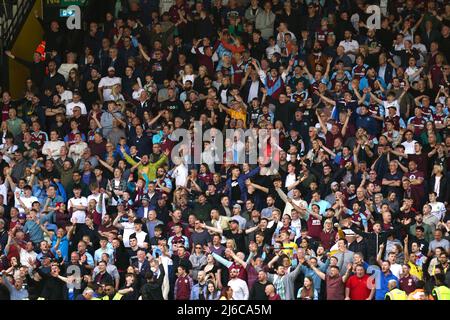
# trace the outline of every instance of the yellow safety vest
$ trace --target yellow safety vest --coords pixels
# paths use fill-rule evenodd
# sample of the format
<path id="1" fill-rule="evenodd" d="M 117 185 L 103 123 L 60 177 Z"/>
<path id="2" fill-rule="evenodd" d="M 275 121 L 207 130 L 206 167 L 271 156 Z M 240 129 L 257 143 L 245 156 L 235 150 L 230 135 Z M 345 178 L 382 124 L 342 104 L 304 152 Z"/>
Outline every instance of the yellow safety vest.
<path id="1" fill-rule="evenodd" d="M 437 298 L 437 300 L 450 300 L 450 289 L 446 286 L 438 286 L 440 287 L 435 287 L 432 292 Z"/>
<path id="2" fill-rule="evenodd" d="M 407 300 L 407 297 L 406 292 L 401 290 L 397 288 L 394 289 L 387 293 L 385 297 L 388 296 L 390 297 L 390 300 Z"/>
<path id="3" fill-rule="evenodd" d="M 124 296 L 122 294 L 118 293 L 116 293 L 113 298 L 112 300 L 122 300 L 120 299 Z M 106 295 L 101 299 L 104 300 L 110 300 L 108 295 Z"/>

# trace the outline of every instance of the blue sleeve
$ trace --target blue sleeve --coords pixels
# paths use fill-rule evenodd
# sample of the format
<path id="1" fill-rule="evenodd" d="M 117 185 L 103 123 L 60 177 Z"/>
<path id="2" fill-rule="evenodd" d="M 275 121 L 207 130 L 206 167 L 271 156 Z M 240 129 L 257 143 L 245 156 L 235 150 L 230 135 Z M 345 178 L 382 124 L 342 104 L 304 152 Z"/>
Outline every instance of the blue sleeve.
<path id="1" fill-rule="evenodd" d="M 360 215 L 362 216 L 362 223 L 364 227 L 365 228 L 369 227 L 368 226 L 368 222 L 367 219 L 364 215 Z"/>
<path id="2" fill-rule="evenodd" d="M 260 168 L 259 166 L 255 168 L 248 173 L 241 176 L 243 181 L 245 181 L 245 180 L 254 176 L 260 172 Z"/>
<path id="3" fill-rule="evenodd" d="M 185 236 L 183 236 L 183 237 L 185 241 L 185 248 L 188 249 L 189 249 L 190 244 L 189 243 L 189 239 Z"/>
<path id="4" fill-rule="evenodd" d="M 324 263 L 321 261 L 317 260 L 318 262 L 320 272 L 321 271 L 325 273 L 328 268 L 328 267 L 330 263 L 330 259 L 326 259 L 328 260 Z"/>
<path id="5" fill-rule="evenodd" d="M 362 78 L 360 81 L 359 86 L 359 90 L 361 91 L 368 86 L 368 82 L 366 78 Z"/>
<path id="6" fill-rule="evenodd" d="M 216 253 L 213 252 L 212 255 L 216 261 L 217 261 L 228 268 L 232 265 L 232 262 L 227 260 Z"/>

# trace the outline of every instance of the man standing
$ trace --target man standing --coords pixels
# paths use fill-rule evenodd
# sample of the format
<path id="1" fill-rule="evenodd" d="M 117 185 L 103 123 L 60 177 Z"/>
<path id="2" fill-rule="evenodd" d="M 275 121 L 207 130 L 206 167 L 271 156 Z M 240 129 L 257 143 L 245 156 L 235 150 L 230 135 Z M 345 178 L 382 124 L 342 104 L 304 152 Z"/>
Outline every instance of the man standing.
<path id="1" fill-rule="evenodd" d="M 193 287 L 193 282 L 192 278 L 188 275 L 186 266 L 182 265 L 179 265 L 177 269 L 178 271 L 177 273 L 178 277 L 175 282 L 174 293 L 175 300 L 189 300 L 191 296 L 191 291 Z"/>
<path id="2" fill-rule="evenodd" d="M 249 291 L 247 283 L 243 280 L 238 277 L 239 273 L 239 269 L 235 268 L 231 269 L 229 275 L 230 275 L 230 279 L 227 285 L 233 289 L 233 300 L 248 300 L 249 298 Z"/>
<path id="3" fill-rule="evenodd" d="M 355 268 L 355 274 L 349 277 L 348 281 L 346 282 L 345 295 L 345 300 L 372 300 L 375 293 L 375 286 L 372 285 L 371 289 L 368 284 L 370 277 L 366 273 L 363 265 L 357 265 Z"/>

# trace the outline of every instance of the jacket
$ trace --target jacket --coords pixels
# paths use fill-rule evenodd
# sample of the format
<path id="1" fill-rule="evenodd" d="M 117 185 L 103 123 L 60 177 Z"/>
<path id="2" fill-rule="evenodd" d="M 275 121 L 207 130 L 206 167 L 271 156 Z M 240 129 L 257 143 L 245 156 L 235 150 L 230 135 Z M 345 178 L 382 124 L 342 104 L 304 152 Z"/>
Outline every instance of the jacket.
<path id="1" fill-rule="evenodd" d="M 200 290 L 202 291 L 201 293 L 205 300 L 205 298 L 207 294 L 207 285 L 205 284 L 201 290 L 199 282 L 192 287 L 191 293 L 190 300 L 200 300 L 199 298 Z"/>
<path id="2" fill-rule="evenodd" d="M 153 163 L 149 162 L 147 165 L 139 164 L 138 167 L 139 177 L 144 179 L 148 182 L 148 181 L 152 181 L 156 179 L 156 173 L 157 169 L 167 161 L 167 156 L 163 155 L 159 160 Z M 129 164 L 133 166 L 137 164 L 137 162 L 127 154 L 124 154 L 125 159 Z M 142 175 L 144 173 L 146 176 Z"/>
<path id="3" fill-rule="evenodd" d="M 247 189 L 245 183 L 246 180 L 260 173 L 260 167 L 257 167 L 246 174 L 242 174 L 238 177 L 237 181 L 239 185 L 239 187 L 241 191 L 241 199 L 244 203 L 247 199 Z M 231 185 L 232 183 L 232 179 L 228 178 L 226 182 L 227 195 L 231 200 L 232 193 L 232 189 Z"/>
<path id="4" fill-rule="evenodd" d="M 284 285 L 286 298 L 285 300 L 295 300 L 294 285 L 295 280 L 300 273 L 301 271 L 302 264 L 298 264 L 298 265 L 294 270 L 287 274 L 281 277 L 281 281 L 283 281 Z M 268 273 L 268 280 L 273 283 L 276 278 L 280 276 Z"/>
<path id="5" fill-rule="evenodd" d="M 160 273 L 157 279 L 151 282 L 148 282 L 143 285 L 141 289 L 142 299 L 143 300 L 163 300 L 162 289 L 161 290 L 162 286 L 164 280 L 165 274 L 164 268 L 162 264 L 159 267 L 159 269 Z"/>

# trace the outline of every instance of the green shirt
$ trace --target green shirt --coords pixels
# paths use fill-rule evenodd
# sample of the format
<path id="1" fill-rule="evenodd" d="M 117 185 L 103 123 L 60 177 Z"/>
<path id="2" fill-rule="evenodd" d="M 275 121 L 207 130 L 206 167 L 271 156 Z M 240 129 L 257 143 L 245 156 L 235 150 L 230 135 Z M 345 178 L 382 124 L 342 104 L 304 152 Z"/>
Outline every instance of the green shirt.
<path id="1" fill-rule="evenodd" d="M 21 129 L 21 125 L 23 122 L 23 120 L 19 118 L 14 118 L 16 119 L 9 119 L 7 120 L 7 124 L 8 130 L 12 133 L 14 137 L 18 136 L 22 131 Z"/>

